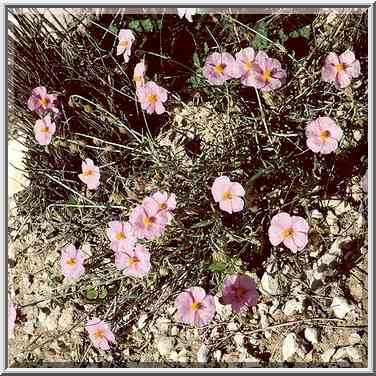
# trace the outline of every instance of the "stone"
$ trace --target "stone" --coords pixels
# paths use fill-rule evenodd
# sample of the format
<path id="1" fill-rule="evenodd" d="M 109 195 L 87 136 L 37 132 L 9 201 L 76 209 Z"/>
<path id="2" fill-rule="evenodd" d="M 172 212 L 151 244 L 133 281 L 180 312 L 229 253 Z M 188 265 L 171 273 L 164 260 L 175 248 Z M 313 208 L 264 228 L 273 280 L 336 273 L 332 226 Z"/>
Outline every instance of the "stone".
<path id="1" fill-rule="evenodd" d="M 326 363 L 330 363 L 328 362 L 332 361 L 332 358 L 336 351 L 335 349 L 328 349 L 323 353 L 321 354 L 321 358 L 322 362 Z"/>
<path id="2" fill-rule="evenodd" d="M 197 361 L 200 363 L 207 363 L 209 350 L 207 346 L 204 344 L 202 344 L 199 349 L 197 353 Z"/>
<path id="3" fill-rule="evenodd" d="M 283 341 L 282 350 L 283 359 L 287 361 L 298 351 L 299 347 L 296 336 L 294 333 L 288 333 Z"/>
<path id="4" fill-rule="evenodd" d="M 331 308 L 337 318 L 342 319 L 346 316 L 347 313 L 351 311 L 353 307 L 352 307 L 344 297 L 335 297 L 331 305 Z"/>
<path id="5" fill-rule="evenodd" d="M 261 280 L 261 287 L 263 291 L 270 295 L 278 295 L 282 292 L 280 287 L 279 280 L 277 275 L 273 276 L 270 274 L 265 272 L 262 277 Z"/>
<path id="6" fill-rule="evenodd" d="M 355 345 L 360 343 L 361 341 L 361 336 L 357 333 L 352 333 L 349 337 L 349 344 L 351 345 Z"/>
<path id="7" fill-rule="evenodd" d="M 348 346 L 347 348 L 346 346 L 346 351 L 349 358 L 354 362 L 361 362 L 362 360 L 362 355 L 358 348 L 352 346 Z"/>
<path id="8" fill-rule="evenodd" d="M 291 299 L 285 303 L 285 305 L 282 311 L 286 316 L 290 316 L 296 313 L 299 313 L 303 311 L 303 304 L 295 299 Z"/>
<path id="9" fill-rule="evenodd" d="M 318 331 L 316 328 L 308 327 L 307 327 L 304 332 L 305 338 L 312 344 L 317 344 L 318 342 Z"/>
<path id="10" fill-rule="evenodd" d="M 311 216 L 313 219 L 317 219 L 319 220 L 323 218 L 323 214 L 317 209 L 314 209 L 313 211 L 312 209 Z"/>
<path id="11" fill-rule="evenodd" d="M 214 350 L 213 356 L 214 360 L 218 362 L 220 362 L 222 354 L 220 350 L 216 350 L 215 352 Z"/>
<path id="12" fill-rule="evenodd" d="M 172 351 L 174 348 L 175 342 L 175 338 L 172 337 L 162 336 L 157 339 L 156 344 L 158 350 L 160 354 L 160 355 L 165 356 L 172 352 Z"/>
<path id="13" fill-rule="evenodd" d="M 143 329 L 146 325 L 146 323 L 148 316 L 147 314 L 142 314 L 139 319 L 137 323 L 137 328 L 139 329 Z"/>

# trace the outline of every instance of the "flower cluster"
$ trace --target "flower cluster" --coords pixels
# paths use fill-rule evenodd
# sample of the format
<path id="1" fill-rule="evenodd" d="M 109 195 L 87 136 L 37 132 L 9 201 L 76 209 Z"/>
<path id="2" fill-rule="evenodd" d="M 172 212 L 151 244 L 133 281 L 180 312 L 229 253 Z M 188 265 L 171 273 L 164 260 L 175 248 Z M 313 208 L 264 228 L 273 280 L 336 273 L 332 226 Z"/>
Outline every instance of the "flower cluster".
<path id="1" fill-rule="evenodd" d="M 56 131 L 56 125 L 52 118 L 57 116 L 59 114 L 59 110 L 55 107 L 55 103 L 57 100 L 57 96 L 53 94 L 48 94 L 46 87 L 41 86 L 33 89 L 32 93 L 27 102 L 27 105 L 30 111 L 34 111 L 41 118 L 35 121 L 34 130 L 35 138 L 40 145 L 47 145 L 51 143 L 52 137 Z"/>
<path id="2" fill-rule="evenodd" d="M 279 88 L 285 84 L 287 76 L 286 72 L 282 67 L 280 63 L 277 59 L 271 58 L 263 51 L 255 52 L 253 48 L 249 47 L 237 52 L 235 58 L 230 54 L 226 52 L 222 53 L 215 52 L 207 57 L 205 64 L 203 68 L 203 73 L 210 83 L 214 85 L 222 85 L 226 80 L 240 78 L 241 83 L 245 86 L 254 87 L 266 92 Z"/>

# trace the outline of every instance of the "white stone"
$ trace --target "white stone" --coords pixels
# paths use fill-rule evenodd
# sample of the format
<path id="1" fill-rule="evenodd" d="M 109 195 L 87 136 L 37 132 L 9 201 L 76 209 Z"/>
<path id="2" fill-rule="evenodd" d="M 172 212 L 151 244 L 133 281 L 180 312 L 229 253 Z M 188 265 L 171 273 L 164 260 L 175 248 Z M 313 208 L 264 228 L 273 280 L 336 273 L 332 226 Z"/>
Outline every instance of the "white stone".
<path id="1" fill-rule="evenodd" d="M 238 326 L 235 322 L 231 322 L 227 325 L 227 329 L 230 331 L 234 331 L 238 330 Z"/>
<path id="2" fill-rule="evenodd" d="M 336 317 L 340 319 L 343 319 L 346 315 L 346 314 L 352 310 L 352 307 L 344 297 L 335 297 L 331 305 L 331 309 L 333 310 Z"/>
<path id="3" fill-rule="evenodd" d="M 244 335 L 240 333 L 236 333 L 238 334 L 235 334 L 233 338 L 235 343 L 238 348 L 241 347 L 243 347 L 244 343 Z"/>
<path id="4" fill-rule="evenodd" d="M 286 316 L 290 316 L 296 313 L 302 312 L 303 310 L 303 304 L 295 299 L 291 299 L 285 303 L 285 305 L 282 311 Z"/>
<path id="5" fill-rule="evenodd" d="M 156 345 L 160 355 L 165 356 L 170 353 L 173 349 L 175 344 L 175 339 L 172 337 L 161 336 L 156 342 Z"/>
<path id="6" fill-rule="evenodd" d="M 197 353 L 197 361 L 200 363 L 206 363 L 208 359 L 208 355 L 209 351 L 208 347 L 204 344 L 202 344 L 199 349 Z"/>
<path id="7" fill-rule="evenodd" d="M 171 329 L 171 335 L 174 336 L 178 335 L 178 333 L 179 331 L 177 326 L 173 326 Z"/>
<path id="8" fill-rule="evenodd" d="M 353 133 L 353 137 L 355 141 L 360 141 L 362 137 L 362 133 L 358 130 L 354 130 Z"/>
<path id="9" fill-rule="evenodd" d="M 220 350 L 216 350 L 215 352 L 214 350 L 213 357 L 217 362 L 220 362 L 222 354 Z"/>
<path id="10" fill-rule="evenodd" d="M 311 216 L 314 219 L 321 219 L 323 218 L 323 214 L 317 209 L 314 209 L 313 211 L 312 209 Z"/>
<path id="11" fill-rule="evenodd" d="M 346 347 L 347 354 L 349 357 L 353 362 L 361 362 L 362 358 L 362 354 L 361 353 L 357 348 L 351 346 L 347 346 L 349 347 Z"/>
<path id="12" fill-rule="evenodd" d="M 294 333 L 288 333 L 283 342 L 282 349 L 283 360 L 288 360 L 298 351 L 299 347 L 296 336 Z"/>
<path id="13" fill-rule="evenodd" d="M 336 351 L 335 349 L 330 349 L 321 354 L 321 360 L 325 363 L 329 363 L 332 359 L 332 358 Z"/>
<path id="14" fill-rule="evenodd" d="M 335 206 L 334 211 L 335 209 L 335 214 L 338 216 L 351 210 L 351 207 L 345 202 L 343 201 L 341 202 Z"/>
<path id="15" fill-rule="evenodd" d="M 225 319 L 223 320 L 229 319 L 232 315 L 232 309 L 230 304 L 226 305 L 220 304 L 219 300 L 217 296 L 214 296 L 214 298 L 216 310 L 217 315 L 219 315 L 221 319 Z"/>
<path id="16" fill-rule="evenodd" d="M 70 308 L 68 308 L 63 311 L 58 321 L 58 327 L 64 330 L 69 328 L 73 326 L 73 310 Z"/>
<path id="17" fill-rule="evenodd" d="M 326 222 L 327 222 L 329 226 L 332 226 L 337 223 L 338 219 L 336 215 L 334 214 L 332 210 L 328 210 L 328 213 L 326 218 Z"/>
<path id="18" fill-rule="evenodd" d="M 148 317 L 148 315 L 146 314 L 142 314 L 139 319 L 137 323 L 138 330 L 139 329 L 143 329 L 146 325 L 146 321 Z"/>
<path id="19" fill-rule="evenodd" d="M 307 327 L 304 332 L 305 337 L 307 340 L 308 341 L 313 344 L 317 344 L 318 342 L 318 331 L 316 328 L 308 327 Z"/>
<path id="20" fill-rule="evenodd" d="M 261 280 L 261 287 L 263 291 L 270 295 L 277 295 L 281 293 L 281 290 L 279 285 L 279 281 L 277 275 L 274 278 L 272 275 L 265 272 L 262 277 Z"/>
<path id="21" fill-rule="evenodd" d="M 355 345 L 361 342 L 361 336 L 357 333 L 352 333 L 349 337 L 349 344 L 351 345 Z"/>

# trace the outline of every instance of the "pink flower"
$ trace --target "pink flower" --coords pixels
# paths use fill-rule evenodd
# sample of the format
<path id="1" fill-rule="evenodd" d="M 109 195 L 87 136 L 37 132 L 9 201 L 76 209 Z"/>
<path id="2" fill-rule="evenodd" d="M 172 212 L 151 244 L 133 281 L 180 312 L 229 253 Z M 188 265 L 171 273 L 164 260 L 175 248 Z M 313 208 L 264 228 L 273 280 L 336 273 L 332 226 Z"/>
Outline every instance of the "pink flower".
<path id="1" fill-rule="evenodd" d="M 336 125 L 335 121 L 328 117 L 319 117 L 319 118 L 309 123 L 306 128 L 305 133 L 307 138 L 306 142 L 309 149 L 316 153 L 328 154 L 336 150 L 338 146 L 338 143 L 341 138 L 343 133 L 340 127 Z"/>
<path id="2" fill-rule="evenodd" d="M 231 304 L 233 310 L 238 313 L 245 309 L 249 306 L 253 306 L 257 304 L 258 294 L 256 290 L 256 284 L 254 280 L 250 277 L 245 275 L 233 275 L 226 278 L 224 282 L 223 296 L 222 297 L 223 304 Z"/>
<path id="3" fill-rule="evenodd" d="M 308 236 L 309 226 L 305 219 L 299 216 L 290 216 L 288 213 L 282 212 L 273 217 L 268 231 L 269 239 L 272 245 L 276 246 L 282 243 L 294 253 L 300 250 L 304 249 L 308 242 Z"/>
<path id="4" fill-rule="evenodd" d="M 151 196 L 158 204 L 161 211 L 165 211 L 166 215 L 168 219 L 167 224 L 170 224 L 172 219 L 173 215 L 170 211 L 175 210 L 176 206 L 176 198 L 175 194 L 168 195 L 168 193 L 164 192 L 157 191 Z"/>
<path id="5" fill-rule="evenodd" d="M 117 47 L 117 53 L 115 54 L 119 55 L 123 54 L 125 63 L 128 63 L 130 55 L 131 55 L 131 47 L 133 43 L 135 40 L 135 38 L 132 31 L 128 29 L 121 29 L 118 35 L 119 41 L 119 43 Z"/>
<path id="6" fill-rule="evenodd" d="M 48 111 L 52 111 L 58 114 L 59 110 L 54 106 L 54 102 L 57 100 L 57 96 L 52 94 L 47 94 L 47 90 L 44 86 L 40 86 L 33 89 L 32 94 L 29 98 L 27 103 L 28 107 L 31 111 L 35 111 L 39 114 L 43 114 Z"/>
<path id="7" fill-rule="evenodd" d="M 196 8 L 177 8 L 178 14 L 180 18 L 181 18 L 185 17 L 189 22 L 193 22 L 192 17 L 192 16 L 196 14 Z"/>
<path id="8" fill-rule="evenodd" d="M 119 270 L 123 270 L 123 274 L 129 276 L 138 277 L 142 277 L 146 276 L 149 272 L 151 267 L 150 258 L 150 254 L 147 249 L 143 246 L 138 244 L 133 250 L 125 249 L 126 250 L 121 249 L 122 246 L 120 245 L 119 251 L 115 253 L 115 264 Z"/>
<path id="9" fill-rule="evenodd" d="M 62 250 L 60 262 L 61 270 L 63 275 L 68 279 L 76 280 L 80 278 L 80 277 L 85 271 L 83 264 L 85 259 L 85 255 L 83 253 L 80 249 L 76 249 L 74 245 L 70 244 Z"/>
<path id="10" fill-rule="evenodd" d="M 361 182 L 360 183 L 363 191 L 366 193 L 368 192 L 368 168 L 365 174 L 361 179 Z"/>
<path id="11" fill-rule="evenodd" d="M 360 64 L 359 60 L 356 60 L 354 53 L 349 50 L 347 50 L 338 57 L 336 53 L 333 52 L 329 53 L 325 60 L 325 63 L 321 70 L 322 80 L 325 82 L 334 82 L 337 89 L 338 88 L 345 88 L 350 85 L 352 78 L 357 78 L 360 74 Z"/>
<path id="12" fill-rule="evenodd" d="M 111 248 L 116 252 L 121 245 L 122 249 L 128 250 L 132 250 L 134 247 L 136 242 L 136 238 L 134 235 L 132 225 L 128 222 L 113 221 L 108 224 L 107 232 L 107 236 L 111 242 Z"/>
<path id="13" fill-rule="evenodd" d="M 161 114 L 165 112 L 165 108 L 163 104 L 167 99 L 167 90 L 159 86 L 153 81 L 148 81 L 144 86 L 140 86 L 137 91 L 137 95 L 142 108 L 142 109 L 146 110 L 147 113 L 151 114 L 154 112 Z"/>
<path id="14" fill-rule="evenodd" d="M 145 65 L 143 61 L 142 61 L 135 65 L 133 79 L 137 88 L 138 88 L 144 85 L 145 84 L 145 80 L 144 78 L 146 69 Z"/>
<path id="15" fill-rule="evenodd" d="M 95 318 L 96 319 L 89 320 L 86 325 L 86 329 L 93 344 L 96 348 L 104 350 L 109 350 L 110 348 L 109 343 L 116 343 L 114 335 L 108 325 L 99 319 Z"/>
<path id="16" fill-rule="evenodd" d="M 225 211 L 231 214 L 234 212 L 238 212 L 242 210 L 244 206 L 244 202 L 242 198 L 245 194 L 244 190 L 240 183 L 235 182 L 231 182 L 227 176 L 223 176 L 216 178 L 211 189 L 212 194 L 215 202 L 219 202 L 219 206 L 221 210 Z"/>
<path id="17" fill-rule="evenodd" d="M 86 184 L 89 190 L 93 190 L 97 189 L 100 183 L 100 176 L 99 167 L 94 165 L 93 161 L 91 159 L 87 158 L 82 163 L 82 174 L 79 174 L 79 179 Z"/>
<path id="18" fill-rule="evenodd" d="M 246 86 L 253 86 L 254 82 L 253 73 L 255 61 L 255 52 L 253 48 L 250 47 L 243 49 L 235 55 L 236 57 L 236 61 L 239 67 L 241 76 L 241 83 Z"/>
<path id="19" fill-rule="evenodd" d="M 282 68 L 280 63 L 277 59 L 269 58 L 267 54 L 263 51 L 259 51 L 255 58 L 255 63 L 253 67 L 253 73 L 248 77 L 247 82 L 249 86 L 253 86 L 260 89 L 265 92 L 280 88 L 281 86 L 285 84 L 287 76 L 286 71 Z"/>
<path id="20" fill-rule="evenodd" d="M 192 287 L 178 295 L 175 301 L 175 305 L 177 309 L 181 320 L 186 323 L 197 326 L 203 326 L 207 324 L 213 317 L 216 311 L 215 304 L 213 296 L 205 293 L 205 290 L 199 287 Z"/>
<path id="21" fill-rule="evenodd" d="M 8 306 L 8 330 L 11 331 L 14 329 L 15 325 L 16 318 L 17 316 L 17 312 L 14 304 L 13 303 L 9 303 Z"/>
<path id="22" fill-rule="evenodd" d="M 166 215 L 166 211 L 161 211 L 158 203 L 151 197 L 146 197 L 141 205 L 137 206 L 132 212 L 130 216 L 130 222 L 133 227 L 135 235 L 140 239 L 152 240 L 158 237 L 165 231 L 165 227 L 168 222 L 168 216 Z"/>
<path id="23" fill-rule="evenodd" d="M 50 115 L 46 115 L 43 119 L 38 119 L 35 124 L 34 129 L 35 138 L 40 145 L 46 145 L 50 144 L 53 135 L 56 131 L 56 127 L 55 123 L 51 121 Z"/>
<path id="24" fill-rule="evenodd" d="M 240 77 L 240 70 L 238 65 L 232 55 L 228 53 L 219 53 L 215 52 L 208 56 L 205 62 L 203 69 L 203 74 L 208 81 L 213 85 L 223 85 L 225 81 L 226 81 L 232 78 L 236 78 Z"/>

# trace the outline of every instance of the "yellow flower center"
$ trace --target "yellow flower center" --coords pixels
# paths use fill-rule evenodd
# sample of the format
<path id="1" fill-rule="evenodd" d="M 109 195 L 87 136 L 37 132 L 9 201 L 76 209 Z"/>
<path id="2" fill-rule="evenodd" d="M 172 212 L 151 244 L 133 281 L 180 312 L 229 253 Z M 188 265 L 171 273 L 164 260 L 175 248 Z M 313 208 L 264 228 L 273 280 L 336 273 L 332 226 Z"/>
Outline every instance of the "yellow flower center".
<path id="1" fill-rule="evenodd" d="M 77 264 L 77 260 L 75 258 L 72 258 L 68 259 L 66 263 L 68 264 L 66 265 L 73 266 Z"/>
<path id="2" fill-rule="evenodd" d="M 145 217 L 143 220 L 143 222 L 145 226 L 150 225 L 154 223 L 154 218 L 152 217 Z"/>
<path id="3" fill-rule="evenodd" d="M 231 200 L 233 197 L 232 193 L 227 191 L 223 193 L 223 200 Z"/>
<path id="4" fill-rule="evenodd" d="M 283 229 L 281 233 L 283 238 L 288 238 L 292 236 L 294 232 L 292 228 L 287 228 Z"/>
<path id="5" fill-rule="evenodd" d="M 115 237 L 118 241 L 123 240 L 127 237 L 126 236 L 124 232 L 122 231 L 118 232 L 117 232 L 115 236 Z"/>
<path id="6" fill-rule="evenodd" d="M 84 176 L 92 176 L 94 174 L 93 170 L 89 169 L 87 171 L 86 169 L 83 173 Z"/>
<path id="7" fill-rule="evenodd" d="M 93 333 L 93 336 L 96 338 L 104 338 L 105 336 L 104 331 L 100 329 L 99 329 L 97 330 Z"/>
<path id="8" fill-rule="evenodd" d="M 120 40 L 119 45 L 119 47 L 127 49 L 129 45 L 129 42 L 126 40 Z"/>
<path id="9" fill-rule="evenodd" d="M 167 209 L 167 207 L 168 207 L 166 203 L 161 203 L 160 202 L 159 207 L 161 210 Z"/>
<path id="10" fill-rule="evenodd" d="M 335 66 L 337 73 L 341 72 L 345 70 L 344 64 L 336 64 Z"/>
<path id="11" fill-rule="evenodd" d="M 44 107 L 46 107 L 48 104 L 48 99 L 44 97 L 42 98 L 40 98 L 39 101 L 40 105 Z"/>
<path id="12" fill-rule="evenodd" d="M 156 103 L 158 98 L 157 97 L 154 93 L 153 95 L 148 95 L 147 98 L 148 102 L 152 104 Z"/>
<path id="13" fill-rule="evenodd" d="M 128 259 L 128 265 L 130 266 L 138 263 L 141 261 L 136 257 L 134 256 Z"/>
<path id="14" fill-rule="evenodd" d="M 250 71 L 252 69 L 253 63 L 252 61 L 248 60 L 244 63 L 244 68 L 246 71 Z"/>
<path id="15" fill-rule="evenodd" d="M 195 311 L 199 310 L 202 306 L 203 305 L 199 302 L 194 302 L 191 304 L 191 308 L 194 312 Z"/>
<path id="16" fill-rule="evenodd" d="M 240 287 L 236 287 L 235 290 L 236 297 L 239 299 L 241 299 L 244 295 L 246 291 L 244 288 Z"/>
<path id="17" fill-rule="evenodd" d="M 223 64 L 218 64 L 214 66 L 214 69 L 215 73 L 220 74 L 222 74 L 224 71 L 226 66 Z"/>
<path id="18" fill-rule="evenodd" d="M 44 133 L 48 133 L 49 132 L 49 128 L 48 127 L 44 127 L 40 129 L 40 132 Z"/>
<path id="19" fill-rule="evenodd" d="M 266 68 L 263 73 L 263 77 L 262 77 L 264 81 L 266 81 L 270 80 L 271 76 L 271 70 Z"/>
<path id="20" fill-rule="evenodd" d="M 330 136 L 330 132 L 327 130 L 323 131 L 321 131 L 319 135 L 320 140 L 322 141 L 326 141 Z"/>

